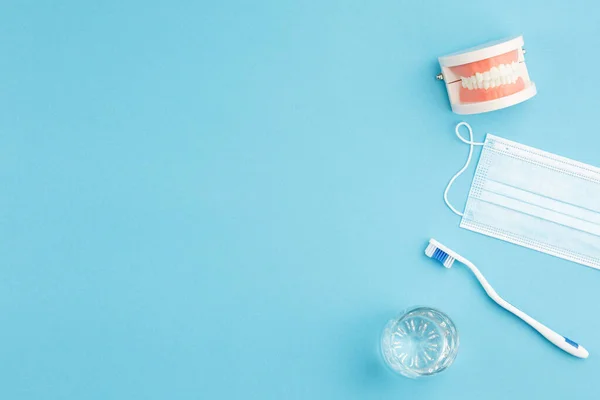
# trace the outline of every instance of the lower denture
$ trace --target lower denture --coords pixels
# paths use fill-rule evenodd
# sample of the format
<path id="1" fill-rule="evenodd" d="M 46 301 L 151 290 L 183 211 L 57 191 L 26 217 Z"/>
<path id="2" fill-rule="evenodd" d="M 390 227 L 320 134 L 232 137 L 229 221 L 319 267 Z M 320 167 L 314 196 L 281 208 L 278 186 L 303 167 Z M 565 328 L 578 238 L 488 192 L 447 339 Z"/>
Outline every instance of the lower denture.
<path id="1" fill-rule="evenodd" d="M 496 99 L 511 95 L 521 91 L 525 88 L 525 84 L 522 78 L 520 76 L 514 83 L 502 84 L 499 86 L 493 88 L 483 89 L 474 89 L 470 90 L 467 88 L 460 88 L 460 98 L 461 102 L 468 103 L 487 101 Z"/>

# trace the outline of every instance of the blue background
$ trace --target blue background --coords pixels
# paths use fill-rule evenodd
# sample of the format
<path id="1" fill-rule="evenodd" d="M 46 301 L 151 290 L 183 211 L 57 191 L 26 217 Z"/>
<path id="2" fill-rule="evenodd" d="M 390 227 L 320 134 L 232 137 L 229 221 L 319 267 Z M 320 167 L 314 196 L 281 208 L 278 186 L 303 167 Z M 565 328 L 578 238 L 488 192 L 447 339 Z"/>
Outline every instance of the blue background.
<path id="1" fill-rule="evenodd" d="M 435 80 L 438 56 L 493 39 L 524 33 L 529 70 L 540 91 L 531 101 L 507 109 L 466 118 L 480 141 L 488 132 L 588 163 L 599 165 L 597 50 L 600 43 L 599 6 L 593 2 L 525 1 L 349 1 L 301 2 L 274 0 L 207 2 L 203 1 L 3 1 L 0 27 L 0 399 L 402 399 L 598 398 L 593 383 L 600 374 L 599 271 L 460 229 L 459 220 L 442 202 L 442 192 L 450 176 L 462 165 L 468 149 L 455 138 L 452 130 L 461 117 L 451 113 L 443 84 Z M 381 327 L 400 310 L 414 303 L 435 306 L 450 314 L 459 328 L 462 344 L 454 366 L 434 379 L 411 381 L 385 370 L 376 351 Z M 586 346 L 592 355 L 583 362 L 555 348 L 518 320 L 493 304 L 465 268 L 444 269 L 422 255 L 428 237 L 435 237 L 477 263 L 500 294 L 544 323 Z M 453 189 L 450 197 L 458 207 L 464 206 L 475 164 Z"/>

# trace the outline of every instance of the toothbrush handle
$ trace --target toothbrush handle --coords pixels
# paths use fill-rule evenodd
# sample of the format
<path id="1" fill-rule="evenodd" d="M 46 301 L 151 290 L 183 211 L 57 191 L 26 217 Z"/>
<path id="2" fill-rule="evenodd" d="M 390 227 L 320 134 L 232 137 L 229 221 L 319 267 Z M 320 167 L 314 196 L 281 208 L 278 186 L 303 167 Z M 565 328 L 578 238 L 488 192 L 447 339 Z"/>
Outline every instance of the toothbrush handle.
<path id="1" fill-rule="evenodd" d="M 584 347 L 573 341 L 559 334 L 528 315 L 504 300 L 498 296 L 498 299 L 493 298 L 498 304 L 515 315 L 517 316 L 537 331 L 549 341 L 566 352 L 574 356 L 581 358 L 586 358 L 590 355 Z"/>
<path id="2" fill-rule="evenodd" d="M 499 296 L 478 269 L 469 261 L 461 257 L 459 261 L 467 266 L 474 274 L 490 298 L 491 298 L 499 305 L 508 311 L 514 314 L 536 330 L 549 341 L 566 352 L 574 356 L 581 358 L 587 358 L 590 354 L 584 347 L 573 341 L 557 333 L 506 301 Z"/>

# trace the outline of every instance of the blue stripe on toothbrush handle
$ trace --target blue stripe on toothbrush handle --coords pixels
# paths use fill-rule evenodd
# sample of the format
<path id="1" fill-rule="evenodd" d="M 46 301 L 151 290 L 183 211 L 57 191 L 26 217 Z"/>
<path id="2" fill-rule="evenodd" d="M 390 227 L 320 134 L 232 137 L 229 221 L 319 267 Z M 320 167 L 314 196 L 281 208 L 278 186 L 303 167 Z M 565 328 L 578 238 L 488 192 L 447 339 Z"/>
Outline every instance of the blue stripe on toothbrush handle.
<path id="1" fill-rule="evenodd" d="M 576 348 L 579 348 L 579 345 L 575 342 L 566 337 L 564 337 L 565 341 L 569 344 Z"/>

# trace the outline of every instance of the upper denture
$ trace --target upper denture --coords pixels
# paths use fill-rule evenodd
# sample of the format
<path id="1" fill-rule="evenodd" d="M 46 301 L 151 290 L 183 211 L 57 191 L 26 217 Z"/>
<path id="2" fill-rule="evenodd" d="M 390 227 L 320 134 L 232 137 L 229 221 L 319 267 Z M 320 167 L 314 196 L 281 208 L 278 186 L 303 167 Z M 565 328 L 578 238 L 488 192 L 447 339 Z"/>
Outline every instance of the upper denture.
<path id="1" fill-rule="evenodd" d="M 518 65 L 515 61 L 509 64 L 501 64 L 498 66 L 491 67 L 489 71 L 477 72 L 470 76 L 461 76 L 462 87 L 469 90 L 495 88 L 502 85 L 515 83 L 519 77 L 518 70 Z"/>
<path id="2" fill-rule="evenodd" d="M 507 53 L 474 62 L 452 67 L 451 69 L 459 76 L 470 76 L 477 73 L 483 73 L 491 70 L 492 67 L 498 67 L 502 65 L 512 64 L 514 62 L 518 62 L 518 51 L 514 50 Z"/>

